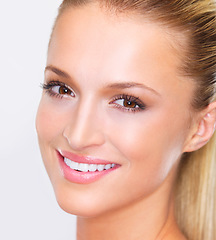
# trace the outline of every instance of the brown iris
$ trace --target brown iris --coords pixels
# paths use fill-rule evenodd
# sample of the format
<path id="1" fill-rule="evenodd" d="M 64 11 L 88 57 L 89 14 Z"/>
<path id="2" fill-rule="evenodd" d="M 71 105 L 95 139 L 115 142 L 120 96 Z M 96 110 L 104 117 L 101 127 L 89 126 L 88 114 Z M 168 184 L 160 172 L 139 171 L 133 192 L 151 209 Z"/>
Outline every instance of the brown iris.
<path id="1" fill-rule="evenodd" d="M 66 95 L 66 94 L 71 95 L 72 92 L 70 92 L 72 91 L 67 88 L 63 86 L 60 86 L 59 89 L 59 94 Z"/>
<path id="2" fill-rule="evenodd" d="M 123 107 L 131 108 L 135 108 L 136 107 L 136 103 L 132 101 L 124 100 L 123 104 L 125 106 Z"/>

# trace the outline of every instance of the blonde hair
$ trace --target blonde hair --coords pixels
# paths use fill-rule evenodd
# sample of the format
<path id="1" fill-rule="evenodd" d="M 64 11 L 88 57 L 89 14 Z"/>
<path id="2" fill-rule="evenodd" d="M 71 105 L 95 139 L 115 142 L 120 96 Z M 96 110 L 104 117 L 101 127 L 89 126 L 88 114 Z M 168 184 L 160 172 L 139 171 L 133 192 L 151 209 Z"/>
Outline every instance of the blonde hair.
<path id="1" fill-rule="evenodd" d="M 183 60 L 182 61 L 182 73 L 196 82 L 196 90 L 193 98 L 192 107 L 196 110 L 202 110 L 215 100 L 216 84 L 216 0 L 64 0 L 59 9 L 58 19 L 67 7 L 78 7 L 89 3 L 96 2 L 107 9 L 119 12 L 129 12 L 142 15 L 153 21 L 160 23 L 173 28 L 184 33 L 188 40 Z M 181 230 L 189 240 L 212 240 L 216 239 L 216 165 L 216 134 L 210 140 L 202 149 L 191 153 L 187 153 L 182 156 L 177 179 L 176 196 L 175 208 L 177 221 Z"/>

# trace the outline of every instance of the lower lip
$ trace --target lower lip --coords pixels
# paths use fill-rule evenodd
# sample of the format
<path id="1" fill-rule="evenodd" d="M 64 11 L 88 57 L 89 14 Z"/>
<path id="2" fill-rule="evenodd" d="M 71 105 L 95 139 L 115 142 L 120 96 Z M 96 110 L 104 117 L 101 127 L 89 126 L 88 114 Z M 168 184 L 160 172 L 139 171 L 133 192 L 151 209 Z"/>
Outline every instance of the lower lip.
<path id="1" fill-rule="evenodd" d="M 82 172 L 71 169 L 70 167 L 66 165 L 64 161 L 64 157 L 57 152 L 61 169 L 62 172 L 64 177 L 69 181 L 75 183 L 84 184 L 88 184 L 94 182 L 98 180 L 109 173 L 115 170 L 120 166 L 118 165 L 117 165 L 114 167 L 107 170 L 91 172 Z"/>

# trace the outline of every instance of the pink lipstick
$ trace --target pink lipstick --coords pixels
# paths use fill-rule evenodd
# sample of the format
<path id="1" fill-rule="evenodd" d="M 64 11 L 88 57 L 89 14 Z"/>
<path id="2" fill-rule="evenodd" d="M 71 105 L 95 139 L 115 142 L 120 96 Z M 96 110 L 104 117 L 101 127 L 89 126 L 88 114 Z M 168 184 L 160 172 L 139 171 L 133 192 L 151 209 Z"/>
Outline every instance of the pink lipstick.
<path id="1" fill-rule="evenodd" d="M 61 169 L 63 174 L 65 178 L 71 182 L 75 183 L 86 184 L 96 181 L 107 174 L 117 169 L 120 165 L 115 163 L 109 162 L 105 160 L 99 159 L 93 157 L 87 156 L 80 156 L 70 152 L 64 151 L 57 151 L 57 153 L 59 160 Z"/>

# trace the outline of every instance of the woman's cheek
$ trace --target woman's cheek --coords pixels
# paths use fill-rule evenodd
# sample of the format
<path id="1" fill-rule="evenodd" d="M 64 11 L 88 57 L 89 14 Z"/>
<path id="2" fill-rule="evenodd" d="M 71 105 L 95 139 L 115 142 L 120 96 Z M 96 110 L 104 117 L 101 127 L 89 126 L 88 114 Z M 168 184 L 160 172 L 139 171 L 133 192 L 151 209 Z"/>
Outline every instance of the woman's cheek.
<path id="1" fill-rule="evenodd" d="M 39 138 L 46 140 L 44 141 L 49 141 L 49 142 L 55 139 L 63 130 L 65 123 L 67 119 L 67 115 L 63 108 L 62 109 L 60 104 L 56 104 L 45 100 L 42 97 L 42 99 L 39 106 L 36 121 L 36 127 Z"/>
<path id="2" fill-rule="evenodd" d="M 143 170 L 147 166 L 154 170 L 159 168 L 160 165 L 163 165 L 162 170 L 164 169 L 163 176 L 168 170 L 173 163 L 172 161 L 176 161 L 181 154 L 181 147 L 183 138 L 179 138 L 179 133 L 177 128 L 169 121 L 169 117 L 165 115 L 160 115 L 152 112 L 150 113 L 144 113 L 142 114 L 132 115 L 132 117 L 123 119 L 123 117 L 120 122 L 115 121 L 111 124 L 113 128 L 110 135 L 111 140 L 119 151 L 123 154 L 131 165 L 135 164 L 139 162 L 143 163 Z M 167 130 L 169 125 L 169 132 Z"/>

